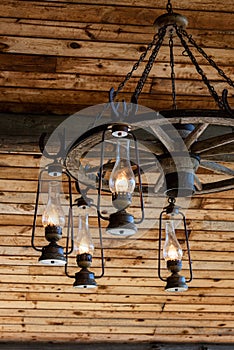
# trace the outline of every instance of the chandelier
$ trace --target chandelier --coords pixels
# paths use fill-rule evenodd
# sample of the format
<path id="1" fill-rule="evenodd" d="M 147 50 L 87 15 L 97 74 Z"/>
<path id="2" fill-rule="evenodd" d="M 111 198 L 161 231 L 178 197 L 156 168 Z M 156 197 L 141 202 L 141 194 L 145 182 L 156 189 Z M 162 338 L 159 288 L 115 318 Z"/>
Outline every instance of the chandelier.
<path id="1" fill-rule="evenodd" d="M 166 12 L 155 20 L 156 35 L 115 91 L 112 87 L 109 93 L 109 103 L 84 110 L 63 123 L 47 142 L 45 133 L 41 136 L 39 144 L 45 162 L 39 175 L 32 234 L 32 247 L 41 253 L 39 260 L 42 264 L 64 266 L 66 275 L 75 280 L 73 287 L 91 288 L 97 286 L 96 279 L 104 276 L 104 254 L 103 239 L 104 235 L 111 236 L 123 243 L 125 239 L 138 235 L 138 229 L 147 219 L 145 207 L 145 199 L 154 197 L 168 201 L 158 218 L 159 229 L 158 246 L 158 277 L 166 283 L 165 291 L 176 292 L 187 290 L 187 285 L 192 279 L 192 264 L 190 255 L 189 240 L 185 215 L 175 201 L 181 198 L 190 198 L 195 194 L 216 192 L 234 188 L 234 170 L 209 159 L 209 153 L 219 156 L 225 153 L 234 140 L 233 127 L 233 112 L 227 100 L 228 92 L 225 88 L 220 96 L 200 65 L 194 53 L 201 55 L 227 84 L 234 88 L 234 82 L 227 76 L 185 30 L 188 22 L 186 17 L 173 11 L 171 1 L 167 2 Z M 217 110 L 193 109 L 177 109 L 175 53 L 174 48 L 180 42 L 183 52 L 190 60 L 217 106 Z M 168 45 L 169 51 L 171 98 L 172 106 L 165 110 L 156 112 L 138 104 L 141 92 L 162 45 Z M 89 220 L 91 211 L 95 213 L 98 224 L 98 236 L 100 249 L 101 273 L 97 275 L 90 271 L 94 249 L 94 245 Z M 118 102 L 117 98 L 134 73 L 144 61 L 145 67 L 129 102 L 123 101 Z M 41 195 L 47 192 L 45 209 L 41 215 L 46 239 L 50 243 L 40 249 L 35 243 Z M 198 172 L 200 166 L 228 177 L 220 181 L 204 183 L 199 179 Z M 187 254 L 188 278 L 181 275 L 183 251 L 176 234 L 178 225 L 182 225 L 184 235 L 183 240 Z M 230 129 L 227 133 L 206 139 L 198 140 L 210 125 L 221 125 Z M 76 262 L 80 269 L 74 276 L 69 273 L 69 257 L 72 253 L 76 255 Z M 64 212 L 60 199 L 61 187 L 67 200 L 67 213 Z M 167 278 L 163 276 L 161 263 L 162 257 L 166 262 L 166 268 L 172 273 Z M 58 243 L 66 226 L 66 242 L 62 247 Z M 55 143 L 59 146 L 57 150 L 48 151 L 50 145 Z M 132 207 L 138 208 L 137 215 L 132 213 Z"/>

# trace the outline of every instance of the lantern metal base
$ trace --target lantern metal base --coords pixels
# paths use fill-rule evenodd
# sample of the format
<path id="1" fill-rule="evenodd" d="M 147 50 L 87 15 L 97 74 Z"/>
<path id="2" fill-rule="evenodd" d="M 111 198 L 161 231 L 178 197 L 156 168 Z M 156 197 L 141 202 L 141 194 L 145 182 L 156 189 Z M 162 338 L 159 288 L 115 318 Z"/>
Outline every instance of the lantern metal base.
<path id="1" fill-rule="evenodd" d="M 62 236 L 62 228 L 60 226 L 52 225 L 47 225 L 45 228 L 45 237 L 49 242 L 56 241 L 60 240 Z"/>
<path id="2" fill-rule="evenodd" d="M 167 269 L 173 273 L 177 273 L 177 272 L 181 271 L 182 267 L 182 261 L 180 260 L 168 260 L 167 263 Z"/>
<path id="3" fill-rule="evenodd" d="M 186 281 L 184 276 L 182 276 L 177 273 L 172 273 L 172 275 L 168 277 L 167 278 L 167 283 L 165 289 L 165 291 L 170 292 L 183 292 L 187 290 L 188 288 L 187 284 L 186 286 Z"/>
<path id="4" fill-rule="evenodd" d="M 185 277 L 178 274 L 178 273 L 182 268 L 182 261 L 180 260 L 168 260 L 167 262 L 167 266 L 168 270 L 172 272 L 171 276 L 167 277 L 167 283 L 165 289 L 165 290 L 169 292 L 182 292 L 187 290 L 188 288 L 187 284 L 186 286 L 186 281 Z"/>
<path id="5" fill-rule="evenodd" d="M 134 217 L 130 214 L 129 214 L 124 210 L 117 212 L 110 215 L 109 220 L 109 224 L 106 229 L 106 232 L 112 234 L 112 235 L 123 236 L 130 236 L 136 233 L 137 232 L 137 228 L 135 224 L 134 223 Z"/>
<path id="6" fill-rule="evenodd" d="M 112 202 L 114 207 L 120 211 L 125 209 L 130 206 L 132 201 L 132 197 L 131 193 L 127 192 L 122 192 L 118 193 L 113 193 L 112 196 Z"/>
<path id="7" fill-rule="evenodd" d="M 86 268 L 82 268 L 80 271 L 75 274 L 75 281 L 73 285 L 73 287 L 78 288 L 94 288 L 98 285 L 97 284 L 95 280 L 94 273 L 93 273 Z"/>
<path id="8" fill-rule="evenodd" d="M 64 266 L 67 262 L 67 261 L 64 255 L 63 248 L 55 243 L 57 242 L 51 242 L 50 244 L 42 248 L 42 254 L 40 258 L 39 257 L 39 262 L 42 264 L 54 266 Z"/>
<path id="9" fill-rule="evenodd" d="M 87 253 L 82 253 L 84 254 L 78 254 L 76 258 L 77 264 L 79 267 L 83 268 L 87 268 L 91 266 L 92 262 L 92 255 Z"/>
<path id="10" fill-rule="evenodd" d="M 62 175 L 63 169 L 61 165 L 62 164 L 59 164 L 53 163 L 49 165 L 48 168 L 48 174 L 53 177 L 58 177 Z"/>

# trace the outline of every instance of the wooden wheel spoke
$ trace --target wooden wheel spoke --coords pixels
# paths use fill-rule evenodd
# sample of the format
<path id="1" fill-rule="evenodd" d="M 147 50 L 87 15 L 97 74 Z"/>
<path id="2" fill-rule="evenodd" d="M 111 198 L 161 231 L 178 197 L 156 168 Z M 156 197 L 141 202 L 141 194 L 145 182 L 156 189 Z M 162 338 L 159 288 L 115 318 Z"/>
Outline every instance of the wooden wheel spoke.
<path id="1" fill-rule="evenodd" d="M 230 155 L 234 153 L 234 143 L 227 143 L 227 144 L 214 148 L 212 148 L 202 153 L 201 155 L 203 159 L 208 157 L 212 157 L 220 155 Z"/>
<path id="2" fill-rule="evenodd" d="M 218 192 L 223 191 L 230 190 L 234 188 L 234 176 L 233 178 L 219 181 L 214 182 L 205 184 L 203 184 L 202 189 L 203 190 L 197 191 L 197 194 L 204 194 Z"/>
<path id="3" fill-rule="evenodd" d="M 234 176 L 234 170 L 227 167 L 221 164 L 211 161 L 206 160 L 202 160 L 200 164 L 201 167 L 207 169 L 211 170 L 218 174 L 225 174 L 227 175 Z"/>
<path id="4" fill-rule="evenodd" d="M 203 185 L 197 175 L 195 173 L 194 180 L 194 184 L 197 190 L 200 191 L 202 190 L 203 186 Z"/>
<path id="5" fill-rule="evenodd" d="M 196 142 L 191 148 L 191 151 L 194 153 L 199 154 L 203 154 L 208 151 L 234 142 L 234 133 L 228 133 L 230 134 L 226 134 L 219 136 L 213 137 L 205 140 Z"/>
<path id="6" fill-rule="evenodd" d="M 170 152 L 174 151 L 176 147 L 175 142 L 160 126 L 150 126 L 150 127 L 152 131 L 162 143 L 166 148 L 169 152 Z"/>
<path id="7" fill-rule="evenodd" d="M 203 123 L 205 124 L 198 124 L 192 132 L 185 138 L 184 142 L 187 148 L 189 149 L 193 144 L 206 129 L 209 125 L 208 123 Z"/>

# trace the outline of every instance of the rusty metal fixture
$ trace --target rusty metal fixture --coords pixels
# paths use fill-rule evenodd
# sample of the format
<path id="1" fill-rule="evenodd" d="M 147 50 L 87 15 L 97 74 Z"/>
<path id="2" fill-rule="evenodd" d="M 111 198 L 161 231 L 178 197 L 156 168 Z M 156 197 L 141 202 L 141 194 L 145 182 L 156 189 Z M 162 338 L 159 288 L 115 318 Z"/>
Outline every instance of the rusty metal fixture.
<path id="1" fill-rule="evenodd" d="M 137 232 L 137 228 L 134 222 L 134 217 L 130 214 L 125 211 L 126 210 L 122 210 L 117 212 L 110 215 L 109 219 L 109 223 L 106 229 L 107 232 L 113 234 L 111 235 L 124 236 L 130 236 L 136 233 Z"/>
<path id="2" fill-rule="evenodd" d="M 57 241 L 61 239 L 62 235 L 62 228 L 59 226 L 51 225 L 49 225 L 45 227 L 45 237 L 49 242 L 53 241 Z"/>
<path id="3" fill-rule="evenodd" d="M 174 26 L 177 26 L 184 29 L 187 27 L 188 23 L 188 21 L 186 17 L 185 16 L 178 13 L 173 13 L 167 13 L 162 15 L 155 19 L 154 26 L 157 31 L 161 28 L 166 26 L 168 27 L 168 31 L 173 30 Z"/>
<path id="4" fill-rule="evenodd" d="M 63 247 L 59 246 L 55 241 L 51 241 L 49 245 L 43 247 L 42 249 L 42 253 L 39 259 L 39 262 L 46 265 L 51 265 L 58 266 L 65 265 L 67 262 L 66 258 L 64 255 Z"/>
<path id="5" fill-rule="evenodd" d="M 195 155 L 190 154 L 190 159 L 183 156 L 183 153 L 179 154 L 166 154 L 160 157 L 159 156 L 159 161 L 164 173 L 165 177 L 165 193 L 169 198 L 184 197 L 192 196 L 196 192 L 195 179 L 195 174 L 197 169 L 199 165 L 200 158 Z"/>
<path id="6" fill-rule="evenodd" d="M 167 268 L 172 274 L 168 277 L 167 278 L 167 282 L 165 288 L 166 291 L 171 292 L 182 292 L 187 290 L 188 288 L 185 277 L 178 274 L 180 273 L 177 272 L 180 272 L 182 268 L 182 261 L 180 260 L 169 260 L 171 261 L 167 261 Z"/>
<path id="7" fill-rule="evenodd" d="M 86 268 L 90 267 L 92 263 L 92 255 L 90 254 L 83 253 L 85 254 L 78 254 L 76 258 L 77 264 L 79 267 Z"/>
<path id="8" fill-rule="evenodd" d="M 86 268 L 82 268 L 80 271 L 75 274 L 75 280 L 73 284 L 73 287 L 78 288 L 93 288 L 97 287 L 97 282 L 96 284 L 94 273 L 90 271 Z"/>
<path id="9" fill-rule="evenodd" d="M 77 263 L 78 266 L 82 269 L 76 273 L 75 276 L 75 280 L 73 284 L 73 287 L 84 288 L 92 288 L 97 286 L 94 273 L 88 270 L 92 263 L 92 256 L 93 255 L 84 253 L 85 254 L 78 254 L 76 259 Z"/>
<path id="10" fill-rule="evenodd" d="M 132 202 L 132 195 L 130 193 L 126 192 L 122 192 L 118 193 L 113 193 L 112 196 L 112 203 L 115 208 L 119 210 L 123 210 L 130 206 Z"/>

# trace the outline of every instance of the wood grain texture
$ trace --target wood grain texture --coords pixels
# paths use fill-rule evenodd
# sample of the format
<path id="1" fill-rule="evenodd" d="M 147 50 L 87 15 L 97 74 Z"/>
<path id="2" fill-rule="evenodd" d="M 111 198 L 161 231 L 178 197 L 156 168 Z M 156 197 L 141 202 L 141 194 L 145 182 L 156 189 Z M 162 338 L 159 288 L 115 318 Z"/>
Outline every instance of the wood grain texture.
<path id="1" fill-rule="evenodd" d="M 106 276 L 101 279 L 97 290 L 79 293 L 72 288 L 71 280 L 66 277 L 62 268 L 49 269 L 38 264 L 38 253 L 33 251 L 30 245 L 30 237 L 36 185 L 36 177 L 40 162 L 40 157 L 20 154 L 1 154 L 1 203 L 0 207 L 1 217 L 0 233 L 1 239 L 0 291 L 1 329 L 5 341 L 16 339 L 23 341 L 38 340 L 48 341 L 54 334 L 58 335 L 57 340 L 69 341 L 69 336 L 76 334 L 83 342 L 93 342 L 98 338 L 101 342 L 108 333 L 109 341 L 130 341 L 131 337 L 140 341 L 170 341 L 194 341 L 231 342 L 233 325 L 234 280 L 232 255 L 234 238 L 233 233 L 233 191 L 193 198 L 188 212 L 188 226 L 191 231 L 190 238 L 191 252 L 193 260 L 194 278 L 188 292 L 179 295 L 165 294 L 162 283 L 157 277 L 155 269 L 157 265 L 157 226 L 146 233 L 141 234 L 139 240 L 133 240 L 123 247 L 106 247 L 105 254 Z M 91 231 L 97 245 L 92 270 L 98 274 L 100 270 L 100 262 L 98 250 L 98 242 L 95 226 L 98 222 L 91 217 L 92 227 Z M 37 231 L 37 245 L 44 245 L 43 228 L 39 227 Z M 70 257 L 69 270 L 72 274 L 77 271 L 75 257 Z M 147 212 L 155 216 L 158 210 L 151 201 Z M 223 198 L 221 210 L 219 196 Z M 168 274 L 163 266 L 163 274 Z M 16 180 L 20 173 L 21 180 Z M 207 332 L 207 322 L 209 322 L 209 329 Z M 85 336 L 88 327 L 89 333 Z"/>
<path id="2" fill-rule="evenodd" d="M 181 199 L 180 204 L 186 211 L 194 277 L 187 292 L 176 294 L 164 292 L 164 283 L 157 277 L 159 223 L 158 216 L 166 202 L 164 198 L 150 195 L 146 199 L 146 218 L 140 227 L 136 236 L 124 241 L 111 240 L 105 232 L 106 222 L 103 223 L 104 239 L 105 276 L 98 281 L 98 288 L 94 290 L 77 290 L 72 287 L 73 279 L 66 278 L 63 267 L 49 268 L 38 263 L 40 253 L 31 249 L 31 235 L 38 173 L 42 164 L 38 141 L 42 132 L 50 133 L 70 115 L 92 105 L 107 102 L 109 89 L 113 86 L 115 90 L 154 37 L 152 25 L 156 17 L 165 12 L 166 0 L 89 0 L 54 0 L 50 1 L 0 0 L 0 161 L 0 348 L 4 350 L 29 349 L 138 350 L 232 350 L 234 341 L 234 279 L 233 264 L 234 236 L 234 190 L 196 195 L 189 201 Z M 189 20 L 188 32 L 230 78 L 234 80 L 234 1 L 206 0 L 184 1 L 172 0 L 174 11 L 185 14 Z M 214 125 L 206 128 L 207 119 L 199 120 L 195 133 L 186 140 L 194 151 L 204 154 L 207 168 L 199 167 L 197 175 L 202 184 L 232 178 L 233 174 L 233 122 L 230 117 L 222 126 L 214 117 Z M 218 109 L 177 40 L 175 40 L 175 66 L 177 101 L 178 108 Z M 166 37 L 138 103 L 155 110 L 172 109 L 169 54 Z M 91 270 L 99 276 L 101 267 L 96 214 L 93 210 L 90 216 L 90 230 L 96 246 Z M 199 55 L 196 59 L 219 94 L 226 87 L 221 76 Z M 142 64 L 118 97 L 129 101 L 146 64 Z M 47 244 L 40 218 L 44 205 L 41 197 L 36 232 L 36 244 L 40 247 Z M 189 276 L 182 224 L 177 229 L 177 235 L 184 251 L 183 274 Z M 74 254 L 69 257 L 69 271 L 72 275 L 78 271 Z M 139 215 L 137 194 L 133 199 L 131 211 L 135 216 Z M 234 108 L 234 87 L 228 87 L 229 104 Z M 153 187 L 158 174 L 156 170 L 151 172 L 150 183 Z M 66 209 L 67 199 L 64 195 L 60 203 Z M 162 275 L 169 275 L 162 261 Z M 105 203 L 102 208 L 108 213 L 109 206 Z M 65 230 L 60 244 L 65 245 Z M 104 193 L 101 200 L 107 201 L 108 194 Z M 96 194 L 94 189 L 90 196 L 95 200 Z M 96 150 L 91 161 L 99 156 Z M 62 189 L 67 193 L 67 183 Z M 192 116 L 189 122 L 195 122 Z M 77 229 L 77 217 L 74 221 Z"/>

